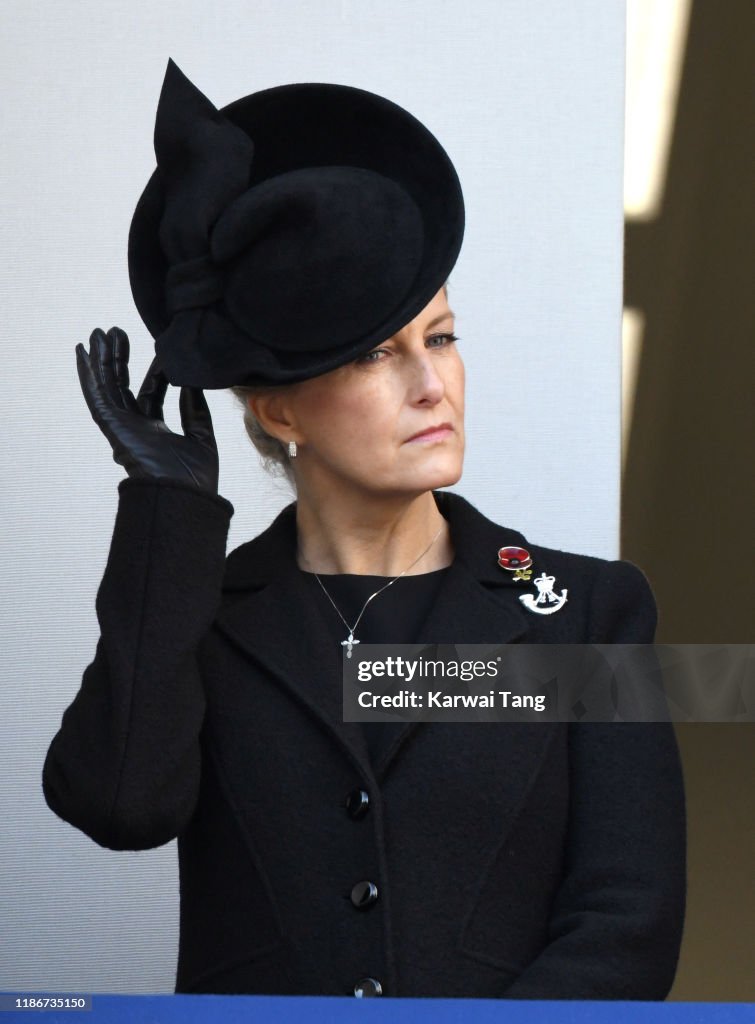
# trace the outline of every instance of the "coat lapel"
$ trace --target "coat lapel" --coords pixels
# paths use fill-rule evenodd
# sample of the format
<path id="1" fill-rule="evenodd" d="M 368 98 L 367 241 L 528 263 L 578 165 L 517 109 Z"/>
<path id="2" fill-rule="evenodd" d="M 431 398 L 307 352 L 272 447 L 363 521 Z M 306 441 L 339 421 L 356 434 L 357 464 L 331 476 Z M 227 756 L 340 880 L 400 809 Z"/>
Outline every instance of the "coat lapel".
<path id="1" fill-rule="evenodd" d="M 361 724 L 343 721 L 341 669 L 342 653 L 334 648 L 321 603 L 307 585 L 312 581 L 296 564 L 296 505 L 287 506 L 267 530 L 228 555 L 223 587 L 223 601 L 216 620 L 218 627 L 279 685 L 287 689 L 333 737 L 346 755 L 369 777 L 382 778 L 409 737 L 426 723 L 415 722 L 403 723 L 388 746 L 381 751 L 376 764 L 371 764 Z M 492 523 L 462 497 L 448 492 L 434 492 L 438 508 L 449 522 L 456 558 L 420 631 L 419 644 L 498 644 L 525 641 L 528 623 L 518 603 L 519 586 L 497 564 L 497 552 L 500 546 L 526 543 L 521 534 Z"/>
<path id="2" fill-rule="evenodd" d="M 516 585 L 509 574 L 497 566 L 497 552 L 500 547 L 510 545 L 524 546 L 525 541 L 521 534 L 501 527 L 486 518 L 461 496 L 448 492 L 435 492 L 434 496 L 439 509 L 449 523 L 455 554 L 455 559 L 417 638 L 419 644 L 463 645 L 468 644 L 500 644 L 523 641 L 526 637 L 528 623 L 520 610 Z M 410 722 L 401 726 L 389 745 L 379 752 L 375 769 L 377 777 L 382 779 L 401 748 L 415 731 L 427 723 Z"/>
<path id="3" fill-rule="evenodd" d="M 360 724 L 343 721 L 341 670 L 341 651 L 334 648 L 318 595 L 307 586 L 311 580 L 299 571 L 296 561 L 295 503 L 284 509 L 264 533 L 229 554 L 223 586 L 223 602 L 215 623 L 269 678 L 289 692 L 336 740 L 345 754 L 363 770 L 369 766 L 369 754 Z"/>

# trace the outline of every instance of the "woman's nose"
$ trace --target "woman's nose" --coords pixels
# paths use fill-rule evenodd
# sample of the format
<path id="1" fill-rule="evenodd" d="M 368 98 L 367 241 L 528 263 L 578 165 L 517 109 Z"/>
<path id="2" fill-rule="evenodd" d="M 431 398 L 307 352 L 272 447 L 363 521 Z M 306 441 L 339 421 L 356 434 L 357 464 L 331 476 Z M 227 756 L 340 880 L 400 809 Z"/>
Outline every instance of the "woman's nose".
<path id="1" fill-rule="evenodd" d="M 437 404 L 443 397 L 445 393 L 445 383 L 433 360 L 432 355 L 428 354 L 417 359 L 413 367 L 413 378 L 411 390 L 412 399 L 415 404 Z"/>

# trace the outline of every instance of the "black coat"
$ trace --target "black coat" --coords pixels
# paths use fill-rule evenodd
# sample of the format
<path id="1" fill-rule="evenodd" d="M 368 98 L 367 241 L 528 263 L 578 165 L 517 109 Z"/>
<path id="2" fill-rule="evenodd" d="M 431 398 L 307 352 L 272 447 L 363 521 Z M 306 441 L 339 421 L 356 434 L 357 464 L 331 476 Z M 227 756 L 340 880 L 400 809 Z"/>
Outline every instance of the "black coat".
<path id="1" fill-rule="evenodd" d="M 154 848 L 178 837 L 180 880 L 180 944 L 175 991 L 203 993 L 353 994 L 357 991 L 394 996 L 663 999 L 673 981 L 681 937 L 685 892 L 685 803 L 678 752 L 671 724 L 406 723 L 371 765 L 361 724 L 342 722 L 340 662 L 319 603 L 304 588 L 295 560 L 295 510 L 289 505 L 263 534 L 223 557 L 232 507 L 226 500 L 170 481 L 123 480 L 112 543 L 96 606 L 101 632 L 96 653 L 48 751 L 43 773 L 44 795 L 52 810 L 103 846 L 121 851 Z M 456 555 L 418 642 L 640 643 L 652 641 L 655 605 L 644 575 L 631 565 L 537 547 L 490 521 L 459 496 L 441 492 L 435 498 L 450 524 Z M 517 600 L 523 586 L 497 565 L 496 551 L 504 544 L 526 544 L 536 563 L 568 588 L 568 603 L 551 616 L 534 615 Z M 378 898 L 358 908 L 350 896 L 359 882 L 373 882 Z"/>

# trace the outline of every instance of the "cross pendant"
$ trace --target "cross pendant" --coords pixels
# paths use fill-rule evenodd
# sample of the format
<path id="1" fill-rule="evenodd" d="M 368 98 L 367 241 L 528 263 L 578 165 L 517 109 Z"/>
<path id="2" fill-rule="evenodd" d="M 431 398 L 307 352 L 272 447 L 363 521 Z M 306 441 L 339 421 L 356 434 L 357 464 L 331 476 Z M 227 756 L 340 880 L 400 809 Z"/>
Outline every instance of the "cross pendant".
<path id="1" fill-rule="evenodd" d="M 352 657 L 352 650 L 353 646 L 360 643 L 360 641 L 354 638 L 353 633 L 350 633 L 347 639 L 341 642 L 341 646 L 346 646 L 347 648 L 346 654 L 348 659 Z"/>

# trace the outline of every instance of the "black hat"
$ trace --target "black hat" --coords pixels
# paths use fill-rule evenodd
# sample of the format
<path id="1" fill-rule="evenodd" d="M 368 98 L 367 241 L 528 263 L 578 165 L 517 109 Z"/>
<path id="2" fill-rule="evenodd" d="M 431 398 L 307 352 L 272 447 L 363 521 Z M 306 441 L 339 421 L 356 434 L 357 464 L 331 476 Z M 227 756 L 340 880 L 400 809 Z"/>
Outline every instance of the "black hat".
<path id="1" fill-rule="evenodd" d="M 136 307 L 154 339 L 160 365 L 170 383 L 212 389 L 242 384 L 294 382 L 324 373 L 348 362 L 386 340 L 417 316 L 444 284 L 459 254 L 464 230 L 464 201 L 454 166 L 437 140 L 416 118 L 391 101 L 362 89 L 329 83 L 290 84 L 255 92 L 218 110 L 169 59 L 157 110 L 154 141 L 158 165 L 139 199 L 130 228 L 128 248 L 129 276 Z"/>

